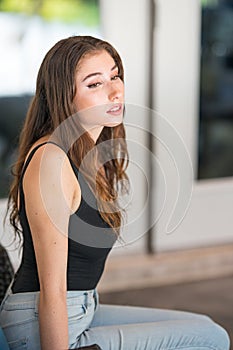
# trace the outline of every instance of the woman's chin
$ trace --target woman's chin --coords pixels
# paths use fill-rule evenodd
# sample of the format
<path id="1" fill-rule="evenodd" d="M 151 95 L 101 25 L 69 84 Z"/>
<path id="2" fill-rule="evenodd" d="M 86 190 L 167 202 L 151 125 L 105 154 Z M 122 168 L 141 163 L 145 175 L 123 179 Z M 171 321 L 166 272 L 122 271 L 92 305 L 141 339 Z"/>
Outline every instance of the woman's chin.
<path id="1" fill-rule="evenodd" d="M 114 127 L 119 125 L 123 122 L 123 118 L 117 118 L 117 119 L 106 122 L 104 126 L 109 127 Z"/>

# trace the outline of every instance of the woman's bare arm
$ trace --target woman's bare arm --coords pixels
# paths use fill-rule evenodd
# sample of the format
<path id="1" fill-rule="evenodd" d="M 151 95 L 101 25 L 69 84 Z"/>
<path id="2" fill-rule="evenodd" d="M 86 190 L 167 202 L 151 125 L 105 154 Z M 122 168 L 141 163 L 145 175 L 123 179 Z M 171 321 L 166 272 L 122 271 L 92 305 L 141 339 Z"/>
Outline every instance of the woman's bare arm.
<path id="1" fill-rule="evenodd" d="M 72 212 L 77 209 L 80 202 L 81 194 L 79 185 L 68 160 L 63 151 L 56 146 L 49 144 L 38 149 L 31 161 L 25 174 L 23 183 L 27 215 L 32 235 L 36 258 L 40 284 L 39 316 L 41 347 L 44 350 L 50 349 L 63 350 L 68 348 L 68 323 L 66 301 L 67 282 L 66 279 L 68 244 L 68 230 L 69 218 Z"/>

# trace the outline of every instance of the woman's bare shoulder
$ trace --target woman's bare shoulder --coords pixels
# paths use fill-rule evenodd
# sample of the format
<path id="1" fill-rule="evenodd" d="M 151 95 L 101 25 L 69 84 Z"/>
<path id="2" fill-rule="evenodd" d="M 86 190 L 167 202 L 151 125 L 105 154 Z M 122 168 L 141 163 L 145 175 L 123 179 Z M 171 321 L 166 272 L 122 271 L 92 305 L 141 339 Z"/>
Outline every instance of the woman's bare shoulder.
<path id="1" fill-rule="evenodd" d="M 53 184 L 58 186 L 60 184 L 65 192 L 69 193 L 69 197 L 72 194 L 73 199 L 72 204 L 72 211 L 76 211 L 80 203 L 81 197 L 81 189 L 77 178 L 74 173 L 67 155 L 60 147 L 53 143 L 47 143 L 45 142 L 49 141 L 49 137 L 43 137 L 36 141 L 33 145 L 29 151 L 25 160 L 26 161 L 32 150 L 41 144 L 46 143 L 45 144 L 38 148 L 30 161 L 26 170 L 23 182 L 24 182 L 24 188 L 30 189 L 37 184 L 41 184 L 41 181 L 47 181 L 49 179 L 48 183 Z"/>
<path id="2" fill-rule="evenodd" d="M 62 151 L 61 148 L 60 148 L 52 143 L 46 143 L 50 141 L 50 135 L 46 135 L 46 136 L 40 138 L 35 142 L 33 144 L 30 148 L 25 158 L 25 163 L 30 154 L 37 146 L 41 145 L 43 145 L 39 148 L 44 149 L 46 145 L 47 149 L 54 149 L 54 147 L 49 147 L 47 146 L 54 145 L 56 147 L 57 151 Z M 39 149 L 38 150 L 39 152 Z"/>

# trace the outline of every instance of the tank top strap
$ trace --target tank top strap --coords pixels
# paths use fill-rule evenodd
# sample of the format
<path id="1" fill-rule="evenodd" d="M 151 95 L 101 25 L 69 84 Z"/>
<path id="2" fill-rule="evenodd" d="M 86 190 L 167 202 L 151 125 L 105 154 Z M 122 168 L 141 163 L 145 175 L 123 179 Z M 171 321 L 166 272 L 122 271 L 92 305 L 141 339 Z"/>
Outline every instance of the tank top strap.
<path id="1" fill-rule="evenodd" d="M 44 143 L 38 145 L 34 148 L 32 150 L 29 154 L 29 155 L 24 165 L 23 166 L 21 175 L 21 179 L 22 179 L 27 168 L 33 156 L 37 150 L 38 149 L 42 146 L 46 144 L 48 142 L 44 142 Z"/>
<path id="2" fill-rule="evenodd" d="M 53 144 L 62 149 L 66 154 L 72 167 L 73 171 L 75 171 L 76 174 L 78 170 L 78 169 L 75 165 L 62 146 L 52 141 L 47 141 L 40 144 L 33 148 L 29 154 L 29 155 L 24 165 L 23 164 L 23 169 L 21 175 L 21 181 L 29 164 L 33 156 L 38 149 L 42 146 L 49 143 L 52 144 Z"/>
<path id="3" fill-rule="evenodd" d="M 19 208 L 21 211 L 22 206 L 26 205 L 25 204 L 23 186 L 23 177 L 28 166 L 33 156 L 38 149 L 44 145 L 50 143 L 55 145 L 63 150 L 66 154 L 68 158 L 72 168 L 74 172 L 77 177 L 80 175 L 78 168 L 76 167 L 74 163 L 62 147 L 58 144 L 52 141 L 46 141 L 34 147 L 29 154 L 29 155 L 26 161 L 23 166 L 21 175 L 19 181 L 19 189 L 20 203 Z"/>

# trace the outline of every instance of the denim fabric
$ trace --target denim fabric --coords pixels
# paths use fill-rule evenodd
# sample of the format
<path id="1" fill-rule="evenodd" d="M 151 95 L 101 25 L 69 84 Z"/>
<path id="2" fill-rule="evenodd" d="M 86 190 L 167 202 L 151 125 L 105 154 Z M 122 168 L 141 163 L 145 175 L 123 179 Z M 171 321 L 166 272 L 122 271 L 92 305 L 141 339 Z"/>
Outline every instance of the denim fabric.
<path id="1" fill-rule="evenodd" d="M 23 349 L 36 350 L 40 349 L 39 325 L 38 318 L 38 312 L 39 292 L 20 293 L 12 294 L 9 290 L 1 305 L 0 320 L 0 324 L 8 341 L 10 349 Z M 90 326 L 97 304 L 97 298 L 95 290 L 89 291 L 67 291 L 67 308 L 68 314 L 69 334 L 70 344 L 77 342 L 81 334 Z"/>
<path id="2" fill-rule="evenodd" d="M 100 304 L 97 309 L 89 329 L 83 332 L 77 344 L 79 346 L 96 342 L 104 350 L 169 350 L 182 349 L 205 350 L 209 349 L 216 350 L 229 350 L 230 347 L 228 334 L 224 329 L 212 321 L 209 317 L 202 315 L 187 312 L 148 308 L 125 306 L 102 305 Z"/>
<path id="3" fill-rule="evenodd" d="M 3 350 L 9 350 L 9 348 L 4 334 L 1 328 L 0 329 L 0 349 Z"/>
<path id="4" fill-rule="evenodd" d="M 98 303 L 98 293 L 94 290 L 89 291 L 67 291 L 67 302 L 69 326 L 69 348 L 73 349 L 79 346 L 84 346 L 96 343 L 104 350 L 167 350 L 182 349 L 205 350 L 209 349 L 214 350 L 230 350 L 229 338 L 225 330 L 215 323 L 207 316 L 185 312 L 147 308 L 106 305 L 102 305 Z M 33 293 L 22 293 L 12 294 L 8 292 L 1 306 L 0 321 L 1 326 L 9 343 L 10 349 L 16 349 L 39 350 L 40 346 L 38 317 L 38 308 L 39 292 Z"/>

